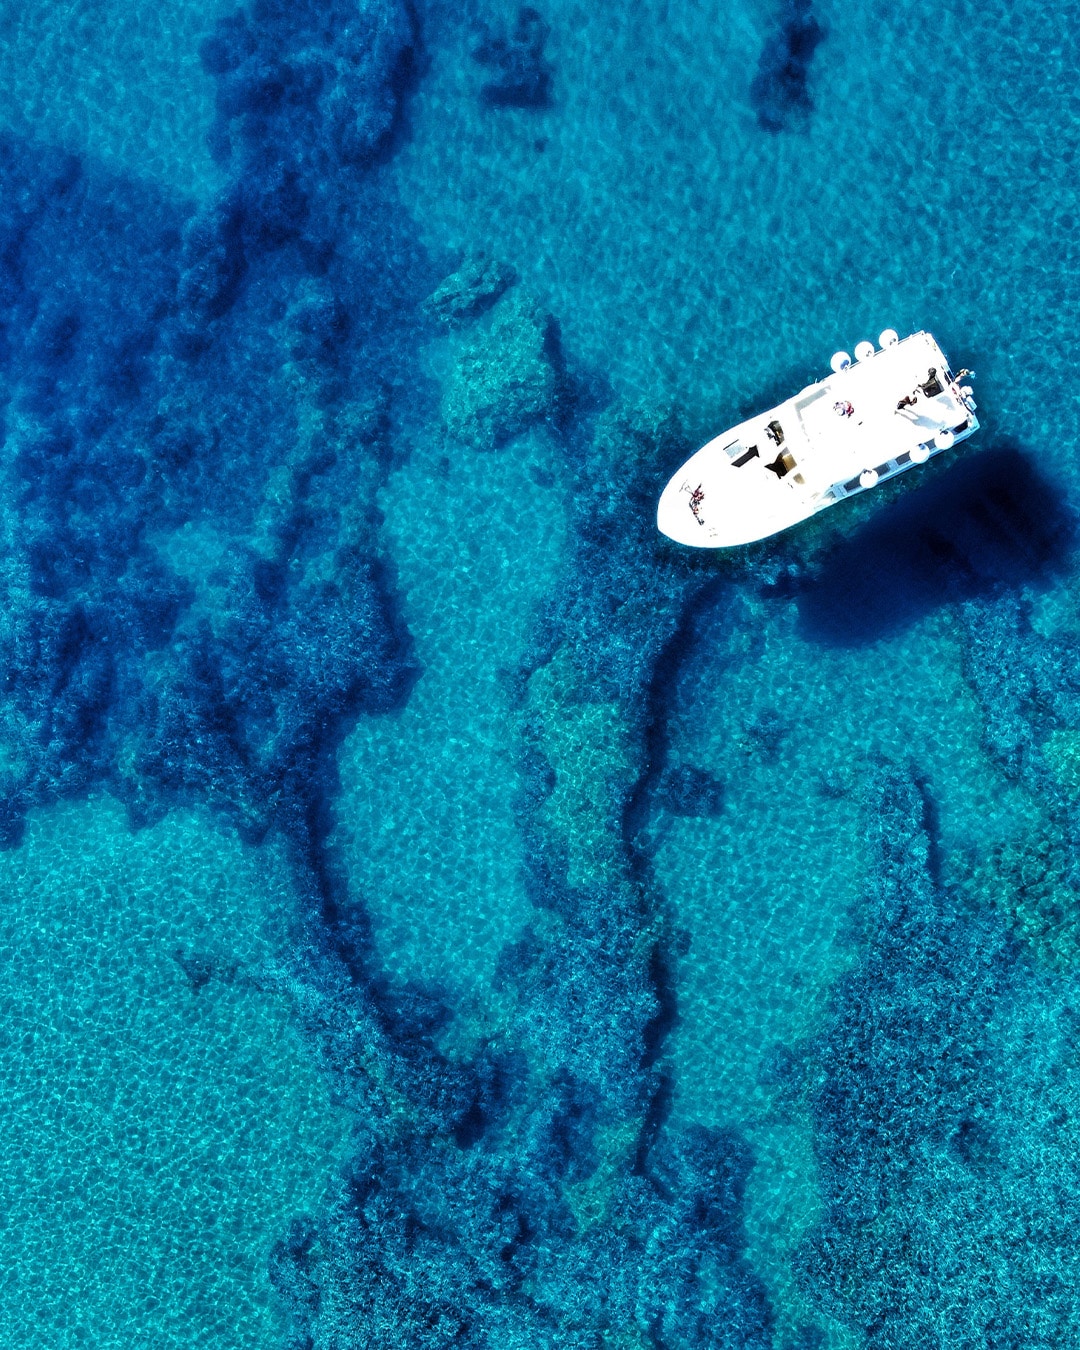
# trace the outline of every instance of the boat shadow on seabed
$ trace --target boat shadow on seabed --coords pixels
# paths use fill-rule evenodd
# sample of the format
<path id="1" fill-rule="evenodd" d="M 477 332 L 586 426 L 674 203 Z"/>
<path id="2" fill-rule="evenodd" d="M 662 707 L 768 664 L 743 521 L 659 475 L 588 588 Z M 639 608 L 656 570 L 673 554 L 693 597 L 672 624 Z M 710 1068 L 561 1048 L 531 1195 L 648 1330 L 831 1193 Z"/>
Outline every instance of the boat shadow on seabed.
<path id="1" fill-rule="evenodd" d="M 1065 569 L 1077 539 L 1077 521 L 1058 488 L 1037 470 L 1031 458 L 1013 446 L 1003 446 L 965 457 L 933 481 L 889 504 L 835 548 L 811 572 L 798 596 L 800 630 L 805 638 L 828 646 L 857 647 L 901 632 L 941 605 L 1035 582 L 1049 583 Z"/>

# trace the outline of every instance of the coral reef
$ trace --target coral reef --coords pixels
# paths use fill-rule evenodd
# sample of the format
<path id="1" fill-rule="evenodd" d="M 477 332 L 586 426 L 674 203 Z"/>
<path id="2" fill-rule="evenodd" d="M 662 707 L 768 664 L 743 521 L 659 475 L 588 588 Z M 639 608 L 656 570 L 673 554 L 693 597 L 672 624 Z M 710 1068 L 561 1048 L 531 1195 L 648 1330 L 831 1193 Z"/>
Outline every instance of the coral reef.
<path id="1" fill-rule="evenodd" d="M 1080 725 L 1080 674 L 1076 669 L 1072 642 L 1067 635 L 1043 636 L 1032 626 L 1030 605 L 1018 596 L 1000 595 L 991 603 L 967 602 L 958 609 L 963 633 L 964 675 L 985 714 L 985 746 L 1009 777 L 1023 783 L 1029 790 L 1067 804 L 1072 796 L 1068 778 L 1067 738 L 1070 728 Z"/>
<path id="2" fill-rule="evenodd" d="M 334 183 L 334 157 L 356 165 L 370 163 L 392 135 L 411 65 L 416 36 L 408 8 L 396 3 L 368 3 L 358 6 L 270 3 L 227 15 L 201 49 L 204 67 L 218 80 L 218 122 L 213 138 L 223 159 L 235 148 L 244 161 L 244 205 L 248 210 L 257 203 L 258 221 L 244 221 L 249 230 L 280 239 L 293 233 L 309 212 L 307 193 L 326 177 Z"/>
<path id="3" fill-rule="evenodd" d="M 633 735 L 625 727 L 619 702 L 591 700 L 563 648 L 550 661 L 533 673 L 529 686 L 529 708 L 536 734 L 536 747 L 552 773 L 551 790 L 541 808 L 548 833 L 566 850 L 571 881 L 578 885 L 605 877 L 623 855 L 619 817 L 628 789 L 641 773 L 640 750 Z"/>
<path id="4" fill-rule="evenodd" d="M 252 842 L 277 833 L 291 862 L 297 907 L 291 964 L 261 973 L 261 989 L 288 993 L 352 1126 L 351 1158 L 323 1212 L 296 1216 L 264 1250 L 296 1350 L 448 1346 L 767 1346 L 774 1326 L 762 1282 L 747 1262 L 743 1216 L 751 1151 L 731 1129 L 677 1129 L 666 1038 L 677 1014 L 669 964 L 680 940 L 653 883 L 640 819 L 645 799 L 680 817 L 721 812 L 724 786 L 691 763 L 669 763 L 658 722 L 693 604 L 732 580 L 724 562 L 677 553 L 655 535 L 652 512 L 664 463 L 678 464 L 690 447 L 670 416 L 576 402 L 553 320 L 493 259 L 473 254 L 443 283 L 400 208 L 384 163 L 405 133 L 402 106 L 419 63 L 414 11 L 399 0 L 261 0 L 222 18 L 201 54 L 217 90 L 213 150 L 227 187 L 196 210 L 59 153 L 0 137 L 0 356 L 4 434 L 0 460 L 0 844 L 17 843 L 29 809 L 102 787 L 121 799 L 144 840 L 178 804 L 207 803 Z M 1080 1313 L 1067 1198 L 1076 1192 L 1080 1101 L 1073 1085 L 1077 735 L 1080 689 L 1069 639 L 1036 633 L 1018 589 L 1054 575 L 1070 537 L 1063 509 L 1022 455 L 999 450 L 804 566 L 784 556 L 736 564 L 761 593 L 797 597 L 806 634 L 851 647 L 898 633 L 937 606 L 954 603 L 992 757 L 1046 806 L 1046 831 L 998 847 L 965 895 L 940 884 L 932 806 L 911 775 L 884 775 L 868 805 L 874 825 L 873 927 L 862 964 L 836 991 L 829 1026 L 807 1053 L 802 1089 L 816 1126 L 825 1215 L 801 1265 L 805 1290 L 874 1345 L 1066 1345 Z M 574 478 L 574 540 L 562 583 L 539 616 L 527 661 L 508 673 L 524 787 L 516 805 L 531 912 L 528 931 L 501 954 L 502 1021 L 477 1049 L 461 1051 L 444 991 L 392 981 L 378 965 L 370 915 L 344 884 L 328 841 L 339 739 L 355 717 L 398 709 L 417 675 L 380 536 L 379 493 L 390 465 L 441 412 L 416 354 L 441 324 L 450 361 L 440 409 L 449 435 L 488 448 L 540 426 Z M 809 113 L 809 65 L 824 33 L 804 0 L 794 0 L 764 53 L 751 92 L 762 128 L 777 132 Z M 553 99 L 544 20 L 524 8 L 509 33 L 486 33 L 476 50 L 488 107 L 544 109 Z M 249 995 L 228 955 L 179 928 L 162 962 L 182 1007 L 202 1013 L 220 996 Z M 788 728 L 768 711 L 745 727 L 747 756 L 780 761 Z M 823 794 L 851 793 L 847 778 L 828 774 Z M 533 461 L 520 470 L 553 484 L 549 466 Z"/>
<path id="5" fill-rule="evenodd" d="M 408 316 L 431 282 L 372 188 L 338 192 L 387 143 L 410 57 L 413 27 L 402 9 L 369 5 L 350 24 L 334 9 L 266 7 L 224 19 L 203 57 L 219 81 L 219 153 L 232 166 L 232 184 L 221 199 L 188 218 L 130 185 L 98 179 L 64 156 L 32 164 L 9 142 L 3 322 L 9 367 L 4 464 L 10 548 L 5 568 L 4 707 L 3 835 L 13 842 L 27 806 L 102 781 L 127 800 L 136 822 L 154 819 L 170 801 L 203 796 L 228 811 L 250 835 L 264 831 L 323 753 L 342 717 L 400 699 L 409 680 L 407 652 L 384 585 L 374 529 L 374 495 L 387 464 L 386 380 L 408 355 Z M 199 560 L 183 545 L 211 518 L 218 543 Z M 55 258 L 64 257 L 71 284 L 54 286 Z M 350 210 L 367 210 L 371 229 L 357 233 Z M 351 108 L 348 130 L 332 110 L 343 97 Z M 377 302 L 368 281 L 374 272 L 386 276 Z M 415 298 L 397 309 L 402 285 Z"/>

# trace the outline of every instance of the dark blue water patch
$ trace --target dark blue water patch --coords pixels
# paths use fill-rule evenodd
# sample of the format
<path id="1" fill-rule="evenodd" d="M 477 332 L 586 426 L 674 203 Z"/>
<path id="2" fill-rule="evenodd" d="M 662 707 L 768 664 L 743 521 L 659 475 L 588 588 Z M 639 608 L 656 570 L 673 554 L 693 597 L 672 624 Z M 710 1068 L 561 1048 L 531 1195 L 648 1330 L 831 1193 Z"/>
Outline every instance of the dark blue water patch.
<path id="1" fill-rule="evenodd" d="M 676 816 L 712 818 L 719 815 L 723 808 L 725 791 L 723 783 L 699 767 L 689 764 L 679 764 L 668 769 L 660 780 L 657 796 L 658 803 Z"/>
<path id="2" fill-rule="evenodd" d="M 229 40 L 208 52 L 208 64 L 223 82 L 252 62 L 285 63 L 281 94 L 236 109 L 223 97 L 236 144 L 232 182 L 220 198 L 193 215 L 149 189 L 8 136 L 0 142 L 0 357 L 6 374 L 8 482 L 19 517 L 19 548 L 5 570 L 7 627 L 0 639 L 0 668 L 11 714 L 29 729 L 23 776 L 4 804 L 11 821 L 31 805 L 105 782 L 129 803 L 135 822 L 152 820 L 173 800 L 203 800 L 230 810 L 249 836 L 265 828 L 289 792 L 301 791 L 310 757 L 328 752 L 348 718 L 405 697 L 409 682 L 407 644 L 377 552 L 372 501 L 355 508 L 389 465 L 389 423 L 421 416 L 388 398 L 391 383 L 422 402 L 425 381 L 397 378 L 412 363 L 424 319 L 417 307 L 434 280 L 407 220 L 342 139 L 327 99 L 346 86 L 354 115 L 374 117 L 367 164 L 393 135 L 395 100 L 415 30 L 403 8 L 372 4 L 362 14 L 268 5 L 223 26 Z M 152 542 L 194 519 L 229 546 L 209 584 L 217 612 L 189 620 L 198 591 L 163 565 Z M 282 392 L 281 370 L 291 361 L 325 427 L 307 443 L 298 430 L 304 410 Z M 264 499 L 272 470 L 282 476 L 268 515 Z M 152 680 L 144 662 L 157 652 Z"/>
<path id="3" fill-rule="evenodd" d="M 520 9 L 512 28 L 501 32 L 489 24 L 483 25 L 481 37 L 472 50 L 473 59 L 489 72 L 489 77 L 480 87 L 480 102 L 491 108 L 513 107 L 539 109 L 549 107 L 552 101 L 553 69 L 544 54 L 549 28 L 537 10 L 527 6 Z"/>
<path id="4" fill-rule="evenodd" d="M 23 405 L 38 418 L 48 419 L 69 408 L 78 409 L 80 429 L 99 433 L 148 378 L 148 357 L 176 278 L 176 248 L 183 219 L 182 210 L 141 184 L 89 171 L 78 158 L 39 148 L 9 136 L 0 139 L 0 181 L 5 186 L 0 214 L 0 358 L 23 387 Z"/>
<path id="5" fill-rule="evenodd" d="M 1031 605 L 1019 595 L 961 605 L 958 616 L 964 635 L 964 673 L 980 704 L 984 719 L 984 744 L 1010 778 L 1022 778 L 1035 792 L 1048 792 L 1052 799 L 1058 796 L 1061 786 L 1048 777 L 1048 766 L 1035 749 L 1052 730 L 1080 726 L 1080 677 L 1074 636 L 1067 631 L 1049 637 L 1037 631 L 1032 622 Z"/>
<path id="6" fill-rule="evenodd" d="M 190 334 L 191 355 L 195 354 L 198 336 L 205 329 L 206 321 L 219 318 L 231 308 L 237 297 L 247 266 L 242 234 L 243 217 L 237 202 L 229 201 L 194 215 L 185 223 L 180 261 L 180 278 L 177 293 L 178 308 L 185 317 L 185 331 Z"/>
<path id="7" fill-rule="evenodd" d="M 293 1323 L 317 1313 L 322 1299 L 321 1290 L 313 1277 L 315 1265 L 314 1251 L 318 1238 L 318 1229 L 310 1218 L 304 1216 L 292 1219 L 283 1237 L 272 1246 L 269 1262 L 269 1275 L 271 1283 L 286 1314 Z"/>
<path id="8" fill-rule="evenodd" d="M 340 2 L 284 4 L 268 0 L 224 17 L 200 51 L 205 69 L 217 79 L 217 123 L 211 137 L 219 161 L 245 164 L 240 176 L 249 209 L 263 197 L 273 199 L 284 193 L 297 199 L 316 193 L 327 169 L 334 178 L 335 161 L 369 167 L 392 147 L 401 128 L 404 102 L 417 68 L 418 29 L 410 7 L 392 2 L 349 5 Z M 270 217 L 279 209 L 271 202 Z"/>
<path id="9" fill-rule="evenodd" d="M 935 480 L 901 496 L 836 547 L 804 580 L 798 599 L 800 628 L 807 639 L 832 646 L 855 647 L 898 633 L 946 603 L 1006 591 L 1031 582 L 1049 582 L 1067 563 L 1075 544 L 1075 524 L 1058 489 L 1041 474 L 1035 458 L 1014 448 L 999 448 L 964 457 Z"/>
<path id="10" fill-rule="evenodd" d="M 808 86 L 811 67 L 816 50 L 827 34 L 811 11 L 812 0 L 787 0 L 784 9 L 778 16 L 775 29 L 767 36 L 750 89 L 750 99 L 761 129 L 775 134 L 804 122 L 813 108 Z"/>
<path id="11" fill-rule="evenodd" d="M 0 344 L 7 393 L 6 488 L 20 527 L 4 568 L 6 626 L 0 644 L 0 679 L 7 717 L 16 717 L 25 730 L 19 752 L 24 773 L 4 804 L 4 843 L 18 839 L 17 817 L 36 801 L 76 792 L 108 773 L 112 710 L 133 692 L 132 660 L 166 639 L 185 600 L 184 589 L 142 548 L 142 533 L 152 513 L 146 461 L 136 440 L 126 441 L 126 423 L 153 374 L 150 353 L 174 284 L 182 212 L 145 187 L 88 169 L 77 159 L 8 137 L 0 139 L 0 168 L 5 188 L 0 216 Z"/>
<path id="12" fill-rule="evenodd" d="M 931 1344 L 1052 1347 L 1073 1342 L 1080 1321 L 1076 1248 L 1067 1235 L 1080 1190 L 1077 1138 L 1080 1103 L 1072 1070 L 1080 993 L 1075 978 L 1045 977 L 1018 952 L 990 895 L 979 901 L 949 892 L 937 875 L 934 812 L 924 789 L 906 772 L 884 774 L 869 796 L 873 861 L 867 903 L 872 924 L 861 964 L 836 990 L 827 1029 L 814 1046 L 809 1093 L 825 1216 L 800 1257 L 803 1286 L 821 1305 L 881 1350 Z"/>

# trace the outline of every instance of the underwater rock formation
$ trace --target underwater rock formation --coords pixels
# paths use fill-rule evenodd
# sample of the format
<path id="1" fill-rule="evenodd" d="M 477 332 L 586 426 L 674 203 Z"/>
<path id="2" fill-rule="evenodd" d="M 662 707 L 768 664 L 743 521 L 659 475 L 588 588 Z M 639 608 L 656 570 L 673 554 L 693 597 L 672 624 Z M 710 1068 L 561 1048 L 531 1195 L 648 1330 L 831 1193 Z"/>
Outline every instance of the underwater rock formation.
<path id="1" fill-rule="evenodd" d="M 404 4 L 368 2 L 360 5 L 269 4 L 236 11 L 219 22 L 215 34 L 201 45 L 203 67 L 216 78 L 218 123 L 212 136 L 220 157 L 227 158 L 235 143 L 249 168 L 260 162 L 262 183 L 257 186 L 246 173 L 245 206 L 265 202 L 270 212 L 259 222 L 265 229 L 290 195 L 297 201 L 291 212 L 303 215 L 301 177 L 316 188 L 319 164 L 332 155 L 350 163 L 369 164 L 391 137 L 412 64 L 415 36 L 410 12 Z"/>
<path id="2" fill-rule="evenodd" d="M 1049 759 L 1037 752 L 1039 744 L 1057 731 L 1080 726 L 1080 673 L 1076 668 L 1074 644 L 1067 635 L 1045 638 L 1032 627 L 1030 605 L 1018 597 L 999 595 L 990 603 L 969 602 L 959 607 L 963 636 L 964 674 L 978 701 L 985 717 L 984 741 L 989 752 L 1007 774 L 1037 792 L 1070 795 Z"/>
<path id="3" fill-rule="evenodd" d="M 224 19 L 203 55 L 219 82 L 219 154 L 230 162 L 232 181 L 220 198 L 188 217 L 144 188 L 95 176 L 67 155 L 25 155 L 14 139 L 1 146 L 7 183 L 0 318 L 6 366 L 5 519 L 5 618 L 0 633 L 4 728 L 12 748 L 0 779 L 0 833 L 11 844 L 27 807 L 104 782 L 127 801 L 136 823 L 154 819 L 174 800 L 203 797 L 229 811 L 249 836 L 264 832 L 349 715 L 400 699 L 409 679 L 406 646 L 384 583 L 374 526 L 374 495 L 388 462 L 384 381 L 410 356 L 409 320 L 431 279 L 374 188 L 357 182 L 357 135 L 371 160 L 391 133 L 414 35 L 405 9 L 391 5 L 262 7 Z M 346 147 L 326 103 L 345 89 L 355 122 Z M 357 232 L 351 211 L 365 210 L 371 228 Z M 385 277 L 377 300 L 369 281 L 374 273 Z M 70 275 L 56 285 L 57 258 Z"/>
<path id="4" fill-rule="evenodd" d="M 551 104 L 553 72 L 543 53 L 549 30 L 539 13 L 528 5 L 519 11 L 513 29 L 503 36 L 488 28 L 473 52 L 474 59 L 493 73 L 492 77 L 481 86 L 480 100 L 489 107 L 545 108 Z"/>
<path id="5" fill-rule="evenodd" d="M 1066 832 L 1049 819 L 993 847 L 973 870 L 972 889 L 975 894 L 991 895 L 1004 914 L 1010 918 L 1016 935 L 1033 949 L 1039 959 L 1061 970 L 1076 968 L 1080 961 L 1080 879 Z"/>
<path id="6" fill-rule="evenodd" d="M 910 775 L 886 771 L 867 802 L 873 826 L 872 930 L 861 965 L 837 987 L 828 1028 L 815 1043 L 807 1074 L 825 1216 L 803 1252 L 803 1286 L 834 1316 L 855 1328 L 877 1350 L 922 1344 L 1054 1346 L 1080 1311 L 1076 1280 L 1080 1262 L 1066 1234 L 1070 1220 L 1061 1200 L 1080 1184 L 1080 1096 L 1071 1067 L 1077 1015 L 1073 990 L 1023 961 L 989 897 L 965 900 L 944 890 L 937 880 L 932 805 Z"/>
<path id="7" fill-rule="evenodd" d="M 425 310 L 440 322 L 449 327 L 455 326 L 477 316 L 492 306 L 515 279 L 513 269 L 486 254 L 472 253 L 466 256 L 456 271 L 442 281 L 425 303 Z"/>
<path id="8" fill-rule="evenodd" d="M 561 361 L 553 320 L 529 297 L 519 293 L 505 297 L 493 311 L 489 325 L 466 343 L 458 355 L 446 392 L 444 414 L 448 429 L 455 438 L 484 447 L 499 446 L 537 421 L 554 417 L 560 390 L 559 368 Z"/>
<path id="9" fill-rule="evenodd" d="M 1062 971 L 1074 969 L 1080 956 L 1080 929 L 1076 901 L 1080 880 L 1074 861 L 1080 844 L 1080 729 L 1080 676 L 1075 659 L 1075 643 L 1068 632 L 1047 635 L 1035 630 L 1029 599 L 998 594 L 992 603 L 970 600 L 959 607 L 964 675 L 983 712 L 983 745 L 1007 777 L 1022 785 L 1038 813 L 1038 824 L 1026 824 L 1019 832 L 987 849 L 972 850 L 972 886 L 979 892 L 991 895 L 1036 959 Z"/>
<path id="10" fill-rule="evenodd" d="M 614 463 L 653 462 L 678 433 L 668 421 L 607 415 L 586 441 L 568 448 L 581 474 L 577 547 L 566 578 L 538 625 L 536 647 L 519 677 L 522 756 L 533 766 L 517 812 L 528 847 L 528 883 L 536 914 L 532 929 L 504 953 L 498 977 L 513 1012 L 498 1039 L 469 1061 L 448 1061 L 435 1042 L 447 1012 L 418 990 L 389 992 L 365 966 L 370 945 L 363 915 L 339 916 L 335 951 L 323 949 L 319 984 L 300 992 L 345 1096 L 358 1112 L 358 1151 L 333 1204 L 317 1221 L 318 1238 L 287 1239 L 275 1252 L 275 1281 L 292 1310 L 297 1346 L 394 1346 L 603 1344 L 612 1331 L 668 1345 L 766 1346 L 771 1320 L 762 1288 L 743 1257 L 742 1196 L 750 1161 L 743 1143 L 726 1132 L 698 1130 L 681 1136 L 665 1127 L 671 1086 L 661 1066 L 664 1028 L 668 1025 L 664 917 L 639 877 L 623 832 L 623 816 L 645 765 L 649 689 L 658 659 L 679 629 L 685 607 L 709 575 L 690 559 L 662 554 L 651 524 L 648 473 L 612 473 Z M 588 734 L 567 735 L 566 725 L 594 729 L 616 715 L 630 727 L 621 758 L 602 774 Z"/>

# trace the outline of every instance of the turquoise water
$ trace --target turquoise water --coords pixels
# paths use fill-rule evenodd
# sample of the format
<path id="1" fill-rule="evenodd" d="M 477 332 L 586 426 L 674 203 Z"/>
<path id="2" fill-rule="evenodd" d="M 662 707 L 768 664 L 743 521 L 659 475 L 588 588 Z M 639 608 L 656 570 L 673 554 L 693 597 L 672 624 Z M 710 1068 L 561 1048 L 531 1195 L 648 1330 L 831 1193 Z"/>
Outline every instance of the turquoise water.
<path id="1" fill-rule="evenodd" d="M 1 1153 L 8 1262 L 0 1303 L 4 1340 L 36 1346 L 204 1343 L 255 1346 L 279 1342 L 283 1330 L 264 1278 L 265 1252 L 297 1210 L 318 1205 L 347 1139 L 348 1119 L 336 1109 L 282 997 L 266 980 L 283 947 L 282 914 L 288 900 L 288 874 L 271 849 L 247 850 L 201 813 L 181 812 L 133 837 L 117 803 L 99 797 L 78 805 L 45 808 L 34 818 L 22 847 L 4 856 L 4 1138 Z M 203 961 L 210 979 L 197 989 L 182 962 Z"/>
<path id="2" fill-rule="evenodd" d="M 1076 853 L 1080 770 L 1075 463 L 1080 403 L 1071 354 L 1077 259 L 1075 40 L 1067 13 L 1047 6 L 583 5 L 332 3 L 181 4 L 167 7 L 8 6 L 0 26 L 0 364 L 3 370 L 0 759 L 3 1208 L 8 1257 L 0 1297 L 4 1342 L 30 1346 L 543 1347 L 1065 1346 L 1080 1337 L 1073 1235 L 1080 1089 L 1073 1051 L 1080 972 Z M 983 430 L 952 456 L 768 543 L 718 556 L 682 552 L 657 537 L 651 512 L 666 476 L 707 436 L 824 372 L 830 353 L 886 328 L 933 330 L 955 365 L 973 366 Z"/>

